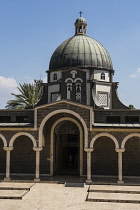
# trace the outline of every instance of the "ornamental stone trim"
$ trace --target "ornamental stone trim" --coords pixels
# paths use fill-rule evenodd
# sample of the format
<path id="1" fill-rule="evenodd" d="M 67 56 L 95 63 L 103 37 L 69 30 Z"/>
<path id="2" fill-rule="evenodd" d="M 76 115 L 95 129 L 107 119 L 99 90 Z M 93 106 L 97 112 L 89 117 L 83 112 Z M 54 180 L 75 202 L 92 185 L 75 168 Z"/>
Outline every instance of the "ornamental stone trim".
<path id="1" fill-rule="evenodd" d="M 33 150 L 37 152 L 38 152 L 42 151 L 43 147 L 33 147 Z"/>
<path id="2" fill-rule="evenodd" d="M 5 137 L 1 134 L 0 133 L 0 138 L 1 138 L 4 144 L 4 147 L 7 147 L 7 142 Z"/>
<path id="3" fill-rule="evenodd" d="M 132 137 L 139 137 L 140 139 L 140 133 L 134 133 L 127 135 L 123 140 L 121 146 L 121 148 L 125 148 L 125 145 L 128 140 Z"/>
<path id="4" fill-rule="evenodd" d="M 12 151 L 14 147 L 4 147 L 2 148 L 6 151 Z"/>
<path id="5" fill-rule="evenodd" d="M 53 124 L 53 125 L 51 129 L 51 139 L 50 148 L 50 152 L 53 157 L 54 153 L 53 145 L 54 137 L 54 132 L 55 128 L 60 122 L 65 121 L 70 121 L 76 124 L 79 130 L 80 138 L 80 176 L 84 175 L 83 174 L 83 142 L 84 144 L 83 139 L 83 132 L 82 127 L 79 122 L 78 122 L 74 119 L 70 117 L 64 117 L 59 119 Z M 50 175 L 53 175 L 53 158 L 51 158 L 50 169 Z"/>
<path id="6" fill-rule="evenodd" d="M 84 129 L 85 141 L 84 140 L 85 146 L 86 148 L 88 145 L 88 131 L 87 126 L 85 122 L 81 116 L 75 112 L 67 109 L 60 109 L 55 111 L 54 111 L 48 114 L 42 121 L 40 125 L 39 132 L 39 146 L 42 147 L 42 135 L 43 129 L 45 124 L 48 120 L 49 119 L 53 116 L 59 113 L 66 113 L 70 114 L 74 116 L 79 120 L 80 120 L 81 123 Z"/>
<path id="7" fill-rule="evenodd" d="M 119 149 L 115 149 L 115 150 L 118 154 L 119 152 L 123 153 L 125 150 L 126 149 L 121 149 L 123 148 Z"/>
<path id="8" fill-rule="evenodd" d="M 33 147 L 37 147 L 37 143 L 35 139 L 30 133 L 24 132 L 18 132 L 20 133 L 16 133 L 11 139 L 9 143 L 9 146 L 12 147 L 14 143 L 14 140 L 15 142 L 16 138 L 19 138 L 17 137 L 24 135 L 22 136 L 27 136 L 31 139 L 33 143 Z"/>
<path id="9" fill-rule="evenodd" d="M 84 151 L 87 152 L 93 152 L 94 150 L 94 148 L 84 148 Z"/>
<path id="10" fill-rule="evenodd" d="M 112 135 L 108 133 L 102 133 L 98 134 L 92 138 L 90 145 L 90 148 L 93 148 L 95 141 L 100 137 L 104 137 L 102 136 L 108 137 L 114 141 L 116 150 L 118 147 L 119 149 L 119 144 L 116 138 Z"/>

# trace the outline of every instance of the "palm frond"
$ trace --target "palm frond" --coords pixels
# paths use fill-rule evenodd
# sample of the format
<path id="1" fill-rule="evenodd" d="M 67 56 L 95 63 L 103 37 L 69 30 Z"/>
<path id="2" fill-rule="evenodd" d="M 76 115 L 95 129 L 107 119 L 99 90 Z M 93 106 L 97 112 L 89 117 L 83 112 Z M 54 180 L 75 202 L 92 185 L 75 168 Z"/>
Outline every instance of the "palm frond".
<path id="1" fill-rule="evenodd" d="M 19 94 L 11 93 L 15 98 L 16 99 L 10 100 L 8 101 L 6 106 L 4 107 L 7 109 L 32 109 L 34 106 L 40 99 L 42 95 L 42 85 L 41 87 L 42 81 L 40 80 L 34 80 L 34 82 L 33 84 L 29 83 L 24 83 L 23 85 L 19 84 L 19 87 L 17 87 Z"/>

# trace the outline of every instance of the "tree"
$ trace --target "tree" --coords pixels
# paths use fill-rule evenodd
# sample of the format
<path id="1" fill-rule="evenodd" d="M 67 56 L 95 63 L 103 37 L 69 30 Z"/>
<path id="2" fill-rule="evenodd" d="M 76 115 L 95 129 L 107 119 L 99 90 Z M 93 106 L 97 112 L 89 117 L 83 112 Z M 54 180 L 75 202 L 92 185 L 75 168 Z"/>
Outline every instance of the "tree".
<path id="1" fill-rule="evenodd" d="M 134 109 L 135 109 L 134 105 L 130 104 L 129 107 L 129 108 Z"/>
<path id="2" fill-rule="evenodd" d="M 14 96 L 15 96 L 15 99 L 11 100 L 8 101 L 6 106 L 5 107 L 5 108 L 10 109 L 33 109 L 34 105 L 40 100 L 42 93 L 42 88 L 41 86 L 42 80 L 33 80 L 35 81 L 31 84 L 32 83 L 24 83 L 23 85 L 19 84 L 19 87 L 16 88 L 19 90 L 19 94 L 10 93 Z"/>

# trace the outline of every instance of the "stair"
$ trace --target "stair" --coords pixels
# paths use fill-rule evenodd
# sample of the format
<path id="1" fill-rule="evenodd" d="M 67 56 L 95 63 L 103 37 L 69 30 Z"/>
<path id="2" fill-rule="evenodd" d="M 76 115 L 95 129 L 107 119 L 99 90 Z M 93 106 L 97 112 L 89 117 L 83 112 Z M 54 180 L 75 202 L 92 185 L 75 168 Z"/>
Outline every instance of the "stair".
<path id="1" fill-rule="evenodd" d="M 30 191 L 30 188 L 34 185 L 30 183 L 19 183 L 5 182 L 1 182 L 0 185 L 0 199 L 18 199 L 18 200 L 20 199 L 21 200 L 24 195 Z"/>
<path id="2" fill-rule="evenodd" d="M 86 201 L 95 202 L 108 202 L 125 203 L 140 203 L 140 186 L 124 186 L 106 185 L 90 185 L 88 190 L 88 194 L 86 200 Z"/>
<path id="3" fill-rule="evenodd" d="M 20 199 L 21 201 L 22 197 L 29 191 L 24 190 L 0 190 L 0 199 Z"/>

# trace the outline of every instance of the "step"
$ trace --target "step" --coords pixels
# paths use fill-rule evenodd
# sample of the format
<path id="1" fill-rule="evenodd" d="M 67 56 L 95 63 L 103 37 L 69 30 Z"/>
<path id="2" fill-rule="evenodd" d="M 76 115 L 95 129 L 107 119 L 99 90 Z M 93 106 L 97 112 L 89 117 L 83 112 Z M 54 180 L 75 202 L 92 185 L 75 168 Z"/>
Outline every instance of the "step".
<path id="1" fill-rule="evenodd" d="M 137 194 L 130 194 L 114 193 L 102 193 L 98 192 L 98 193 L 93 192 L 89 192 L 88 196 L 87 197 L 86 201 L 95 202 L 109 202 L 124 203 L 140 203 L 140 196 Z"/>
<path id="2" fill-rule="evenodd" d="M 87 191 L 92 192 L 96 192 L 111 193 L 125 193 L 136 194 L 140 194 L 140 186 L 122 186 L 106 185 L 90 185 L 89 190 Z"/>
<path id="3" fill-rule="evenodd" d="M 135 194 L 140 194 L 140 191 L 129 191 L 115 190 L 89 190 L 89 192 L 95 192 L 99 193 L 97 192 L 106 193 L 122 193 Z"/>
<path id="4" fill-rule="evenodd" d="M 102 181 L 104 182 L 92 182 L 92 185 L 95 185 L 93 184 L 98 185 L 108 185 L 121 186 L 140 186 L 140 183 L 134 183 L 136 182 L 132 183 L 124 183 L 126 182 L 122 183 L 119 183 L 115 182 L 117 183 L 113 182 L 108 182 L 110 181 L 106 182 Z"/>
<path id="5" fill-rule="evenodd" d="M 30 189 L 33 185 L 34 184 L 28 183 L 15 183 L 11 182 L 13 183 L 9 182 L 1 182 L 0 185 L 0 190 L 24 190 L 29 191 Z"/>
<path id="6" fill-rule="evenodd" d="M 65 182 L 64 186 L 67 187 L 84 187 L 85 185 L 85 183 L 72 183 L 68 182 L 70 183 L 66 182 Z"/>
<path id="7" fill-rule="evenodd" d="M 21 201 L 22 197 L 29 191 L 24 190 L 0 190 L 0 199 L 20 199 Z"/>

